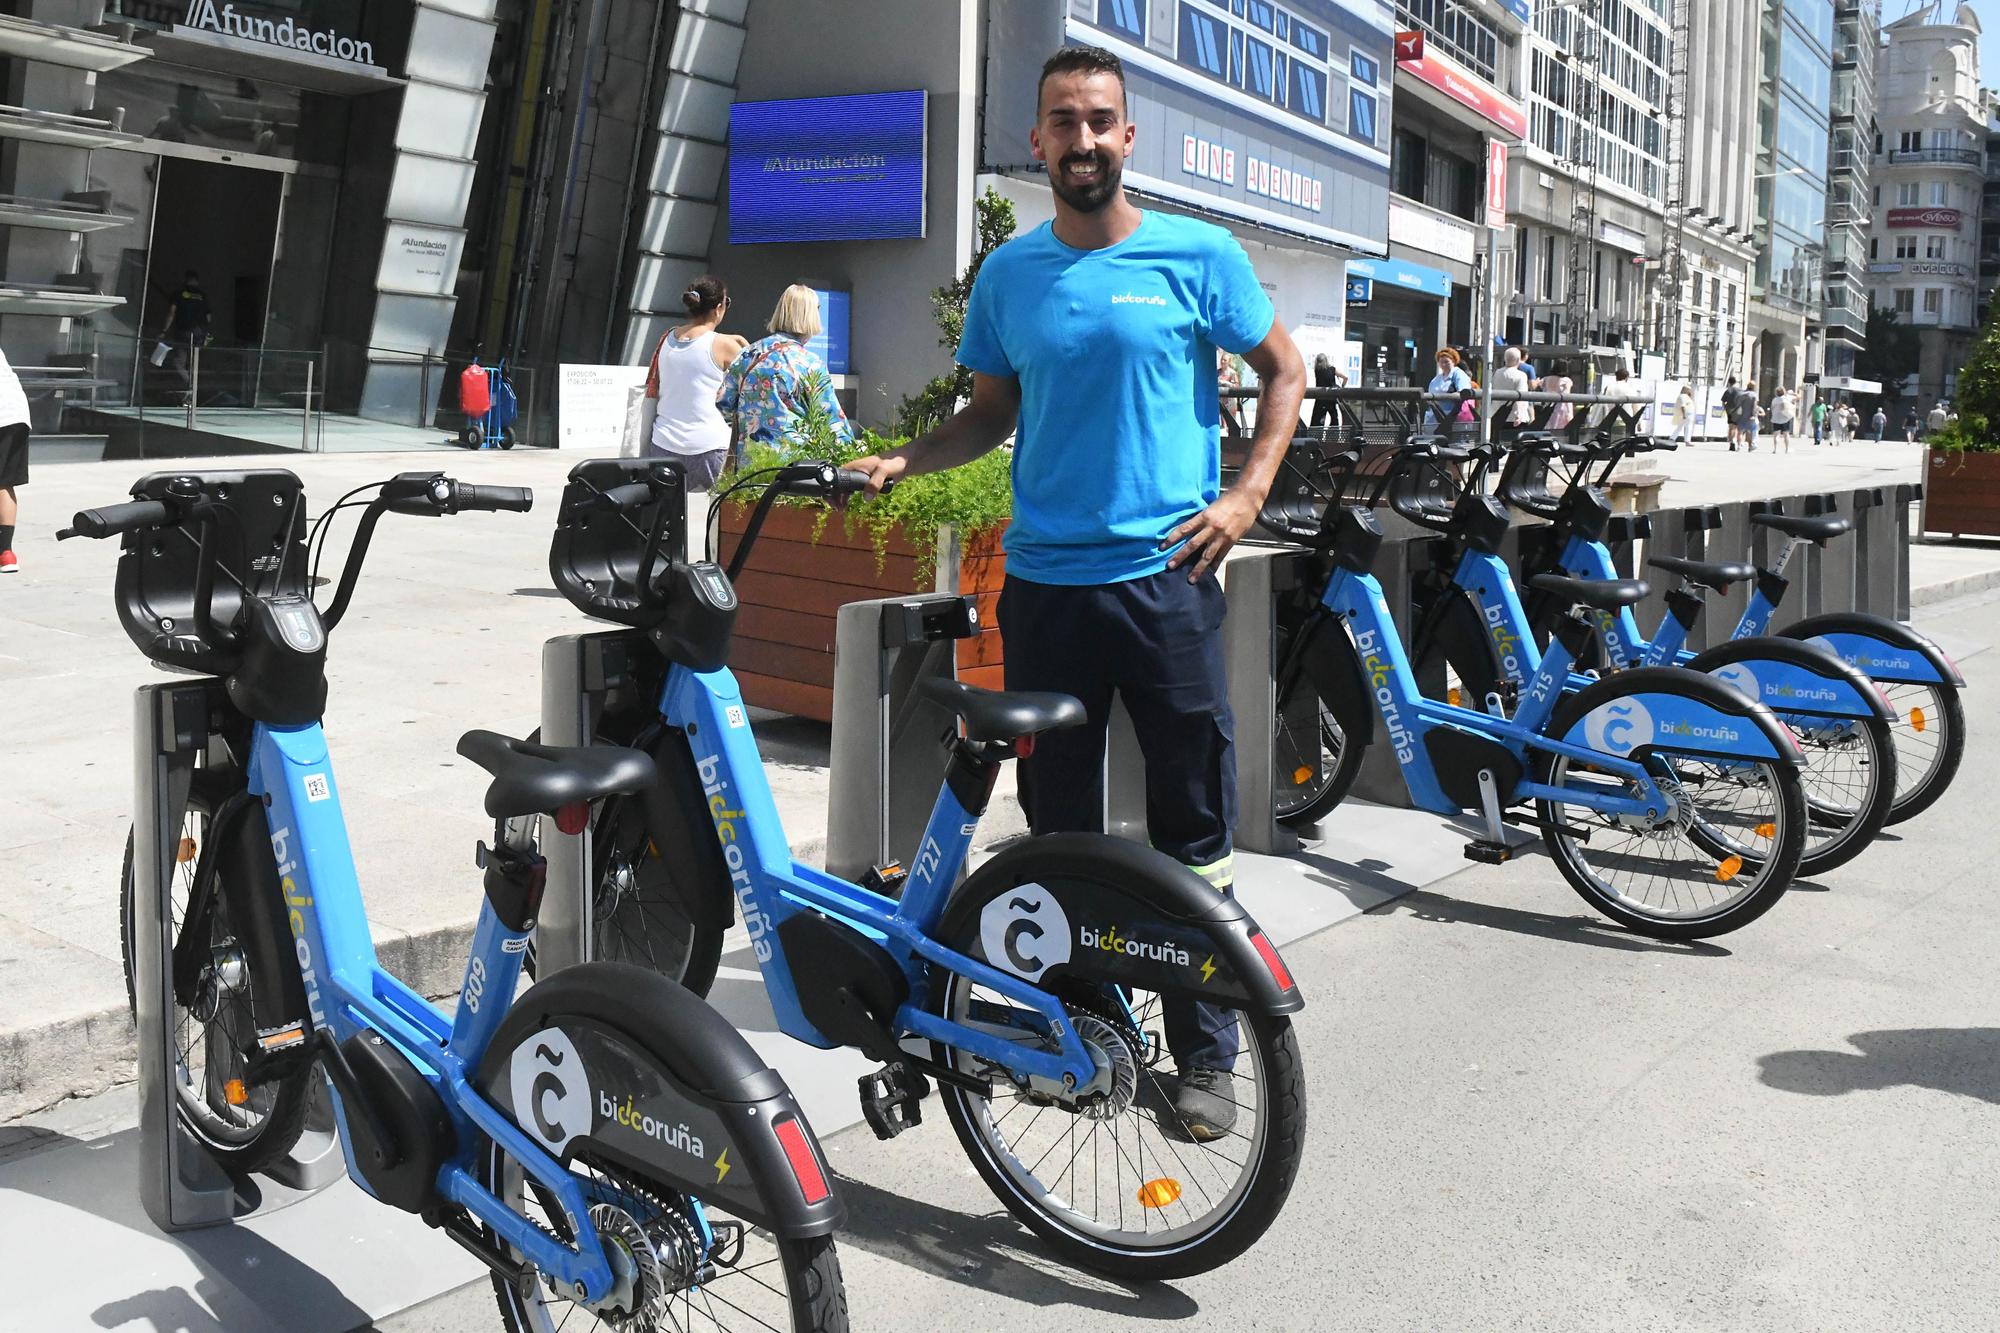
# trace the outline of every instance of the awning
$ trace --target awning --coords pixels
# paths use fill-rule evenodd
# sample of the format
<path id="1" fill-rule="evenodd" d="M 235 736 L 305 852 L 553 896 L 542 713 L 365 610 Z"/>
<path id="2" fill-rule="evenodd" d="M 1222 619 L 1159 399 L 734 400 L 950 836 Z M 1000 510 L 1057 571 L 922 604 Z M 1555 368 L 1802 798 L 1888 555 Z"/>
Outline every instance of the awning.
<path id="1" fill-rule="evenodd" d="M 1384 285 L 1403 288 L 1442 298 L 1450 298 L 1453 284 L 1452 274 L 1397 258 L 1371 259 L 1354 257 L 1347 260 L 1346 271 L 1349 277 L 1365 277 Z"/>

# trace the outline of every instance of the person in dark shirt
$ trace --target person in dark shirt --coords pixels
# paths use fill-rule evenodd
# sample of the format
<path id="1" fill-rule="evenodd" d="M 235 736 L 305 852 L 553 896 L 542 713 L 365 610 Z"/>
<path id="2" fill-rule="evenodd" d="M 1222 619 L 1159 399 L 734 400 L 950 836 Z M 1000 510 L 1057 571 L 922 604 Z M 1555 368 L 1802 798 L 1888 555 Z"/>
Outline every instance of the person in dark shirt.
<path id="1" fill-rule="evenodd" d="M 172 370 L 186 387 L 192 388 L 193 378 L 189 368 L 189 361 L 193 348 L 203 346 L 209 341 L 212 312 L 197 270 L 188 269 L 183 282 L 170 298 L 171 312 L 167 327 L 161 335 L 160 345 L 166 349 L 164 361 L 156 353 L 155 364 Z"/>
<path id="2" fill-rule="evenodd" d="M 1313 364 L 1313 383 L 1316 388 L 1328 388 L 1345 387 L 1348 378 L 1333 362 L 1328 354 L 1320 353 L 1315 356 Z M 1337 429 L 1343 424 L 1338 404 L 1329 399 L 1316 399 L 1313 406 L 1310 428 L 1315 433 L 1330 425 Z"/>

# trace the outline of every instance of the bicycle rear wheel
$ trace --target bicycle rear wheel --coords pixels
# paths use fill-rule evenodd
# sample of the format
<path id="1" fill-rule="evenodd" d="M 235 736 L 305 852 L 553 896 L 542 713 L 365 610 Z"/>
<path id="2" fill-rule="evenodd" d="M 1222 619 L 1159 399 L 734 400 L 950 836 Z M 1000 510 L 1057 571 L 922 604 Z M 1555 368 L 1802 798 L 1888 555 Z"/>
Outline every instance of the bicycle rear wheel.
<path id="1" fill-rule="evenodd" d="M 1889 815 L 1896 785 L 1896 757 L 1889 724 L 1878 718 L 1846 719 L 1786 717 L 1806 760 L 1800 772 L 1807 803 L 1807 832 L 1798 873 L 1807 877 L 1822 874 L 1848 862 L 1869 846 Z"/>
<path id="2" fill-rule="evenodd" d="M 1965 722 L 1958 690 L 1950 685 L 1878 681 L 1894 716 L 1891 732 L 1896 755 L 1897 787 L 1885 823 L 1902 823 L 1929 808 L 1944 792 L 1957 773 L 1964 752 Z"/>
<path id="3" fill-rule="evenodd" d="M 572 1333 L 577 1330 L 608 1329 L 620 1333 L 666 1333 L 671 1330 L 791 1330 L 795 1333 L 844 1333 L 849 1328 L 846 1297 L 832 1236 L 782 1239 L 668 1187 L 656 1186 L 631 1170 L 581 1154 L 569 1162 L 590 1204 L 591 1222 L 632 1284 L 629 1295 L 593 1309 L 558 1293 L 546 1277 L 537 1273 L 519 1284 L 497 1274 L 492 1279 L 504 1327 L 511 1333 Z M 483 1160 L 482 1183 L 512 1208 L 567 1243 L 575 1236 L 561 1208 L 501 1149 L 493 1145 Z"/>
<path id="4" fill-rule="evenodd" d="M 1635 932 L 1670 939 L 1702 939 L 1739 929 L 1769 910 L 1790 884 L 1803 847 L 1806 817 L 1803 793 L 1795 770 L 1769 761 L 1717 761 L 1705 756 L 1654 751 L 1645 762 L 1670 808 L 1658 819 L 1602 814 L 1584 804 L 1546 800 L 1538 802 L 1547 849 L 1566 880 L 1593 908 Z M 1573 790 L 1636 796 L 1637 785 L 1556 756 L 1541 755 L 1538 781 Z"/>

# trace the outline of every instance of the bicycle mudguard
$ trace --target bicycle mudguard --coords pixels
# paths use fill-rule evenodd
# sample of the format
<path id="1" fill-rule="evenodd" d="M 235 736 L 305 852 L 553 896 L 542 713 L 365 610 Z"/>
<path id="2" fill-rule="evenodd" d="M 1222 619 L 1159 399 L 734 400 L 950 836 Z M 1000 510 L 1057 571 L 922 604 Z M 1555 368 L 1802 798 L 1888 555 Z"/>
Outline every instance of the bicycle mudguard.
<path id="1" fill-rule="evenodd" d="M 1941 684 L 1963 689 L 1964 679 L 1950 658 L 1927 637 L 1900 622 L 1865 612 L 1837 612 L 1806 618 L 1778 632 L 1780 637 L 1816 643 L 1829 649 L 1875 680 L 1899 683 Z"/>
<path id="2" fill-rule="evenodd" d="M 1712 676 L 1672 666 L 1626 670 L 1561 699 L 1545 733 L 1570 744 L 1617 756 L 1640 758 L 1662 747 L 1678 754 L 1700 754 L 1733 759 L 1762 759 L 1798 765 L 1804 759 L 1794 737 L 1765 705 Z"/>
<path id="3" fill-rule="evenodd" d="M 934 937 L 1045 989 L 1068 977 L 1208 1000 L 1272 1016 L 1302 1010 L 1304 999 L 1272 943 L 1233 897 L 1222 894 L 1189 868 L 1158 851 L 1129 841 L 1082 832 L 1035 836 L 1007 847 L 966 879 L 947 906 Z"/>
<path id="4" fill-rule="evenodd" d="M 1771 708 L 1778 715 L 1893 719 L 1881 692 L 1867 675 L 1830 650 L 1815 643 L 1779 637 L 1760 637 L 1730 641 L 1702 652 L 1682 666 L 1718 678 Z"/>
<path id="5" fill-rule="evenodd" d="M 704 1199 L 788 1238 L 820 1235 L 834 1230 L 843 1215 L 823 1153 L 787 1086 L 726 1019 L 685 989 L 647 969 L 616 963 L 590 963 L 568 968 L 528 989 L 510 1009 L 481 1062 L 475 1087 L 534 1140 L 565 1163 L 581 1151 Z"/>
<path id="6" fill-rule="evenodd" d="M 1375 706 L 1364 683 L 1363 673 L 1351 639 L 1340 617 L 1333 614 L 1315 615 L 1303 629 L 1304 641 L 1298 646 L 1298 669 L 1332 711 L 1344 736 L 1364 746 L 1373 743 Z"/>

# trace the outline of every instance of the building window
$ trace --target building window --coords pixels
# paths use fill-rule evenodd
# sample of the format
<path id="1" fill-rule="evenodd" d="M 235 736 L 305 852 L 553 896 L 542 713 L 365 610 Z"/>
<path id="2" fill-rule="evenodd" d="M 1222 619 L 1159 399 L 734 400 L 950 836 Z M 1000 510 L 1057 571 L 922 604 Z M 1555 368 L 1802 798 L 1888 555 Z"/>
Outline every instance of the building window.
<path id="1" fill-rule="evenodd" d="M 1310 67 L 1300 60 L 1291 60 L 1289 64 L 1291 76 L 1289 102 L 1292 111 L 1320 122 L 1325 119 L 1328 78 L 1324 71 Z"/>
<path id="2" fill-rule="evenodd" d="M 1899 314 L 1908 315 L 1914 312 L 1914 290 L 1907 288 L 1896 288 L 1893 293 L 1894 301 L 1894 308 Z"/>
<path id="3" fill-rule="evenodd" d="M 1375 98 L 1357 88 L 1349 88 L 1349 134 L 1359 141 L 1373 145 L 1376 141 L 1376 119 L 1377 103 Z"/>
<path id="4" fill-rule="evenodd" d="M 1099 0 L 1097 19 L 1099 25 L 1112 30 L 1126 37 L 1135 43 L 1143 45 L 1145 37 L 1145 21 L 1146 9 L 1141 0 Z"/>
<path id="5" fill-rule="evenodd" d="M 1872 261 L 1878 258 L 1879 241 L 1875 238 L 1871 238 L 1869 244 L 1869 259 Z"/>
<path id="6" fill-rule="evenodd" d="M 1379 75 L 1379 65 L 1373 58 L 1357 50 L 1351 53 L 1351 70 L 1354 80 L 1371 88 L 1377 86 Z"/>
<path id="7" fill-rule="evenodd" d="M 1246 9 L 1247 16 L 1252 24 L 1266 30 L 1276 32 L 1276 12 L 1273 5 L 1263 0 L 1247 0 Z"/>
<path id="8" fill-rule="evenodd" d="M 1943 290 L 1938 288 L 1926 288 L 1923 292 L 1923 312 L 1927 314 L 1941 314 L 1943 309 Z"/>
<path id="9" fill-rule="evenodd" d="M 1251 92 L 1268 100 L 1273 98 L 1275 89 L 1272 49 L 1268 44 L 1250 37 L 1245 44 L 1245 87 Z"/>
<path id="10" fill-rule="evenodd" d="M 1920 202 L 1919 184 L 1913 182 L 1897 183 L 1896 190 L 1896 204 L 1900 207 L 1910 207 L 1917 206 Z"/>
<path id="11" fill-rule="evenodd" d="M 1950 201 L 1950 186 L 1944 182 L 1931 182 L 1931 206 L 1947 206 Z"/>
<path id="12" fill-rule="evenodd" d="M 1323 61 L 1327 59 L 1329 50 L 1329 40 L 1327 34 L 1294 18 L 1291 25 L 1291 40 L 1296 47 L 1318 60 Z"/>
<path id="13" fill-rule="evenodd" d="M 1181 62 L 1199 68 L 1219 80 L 1227 79 L 1225 54 L 1227 50 L 1222 24 L 1214 18 L 1184 2 L 1180 10 L 1180 20 L 1178 58 Z"/>
<path id="14" fill-rule="evenodd" d="M 1921 148 L 1921 131 L 1907 130 L 1900 134 L 1898 151 L 1905 152 L 1915 152 Z"/>
<path id="15" fill-rule="evenodd" d="M 1930 235 L 1925 237 L 1925 257 L 1929 259 L 1945 259 L 1947 252 L 1947 238 L 1941 235 Z"/>
<path id="16" fill-rule="evenodd" d="M 1916 240 L 1915 236 L 1905 236 L 1895 237 L 1895 259 L 1913 259 L 1917 256 Z"/>

